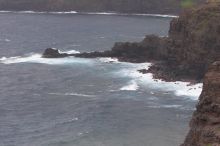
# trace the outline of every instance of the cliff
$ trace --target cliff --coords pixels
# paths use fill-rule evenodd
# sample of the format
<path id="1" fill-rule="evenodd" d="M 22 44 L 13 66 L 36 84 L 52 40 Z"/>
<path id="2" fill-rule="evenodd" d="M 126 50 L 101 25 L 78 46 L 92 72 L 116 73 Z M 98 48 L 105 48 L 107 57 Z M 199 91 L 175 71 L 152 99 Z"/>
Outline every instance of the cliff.
<path id="1" fill-rule="evenodd" d="M 197 106 L 197 110 L 194 112 L 190 125 L 190 132 L 189 132 L 183 145 L 181 146 L 219 146 L 220 144 L 220 61 L 219 61 L 212 64 L 209 69 L 205 76 L 204 81 L 204 85 L 202 93 L 199 99 L 199 102 Z"/>
<path id="2" fill-rule="evenodd" d="M 171 14 L 178 14 L 182 8 L 183 3 L 179 0 L 154 0 L 156 1 L 150 0 L 0 0 L 0 10 L 25 11 L 23 10 L 44 11 L 72 11 L 70 10 L 87 12 L 112 11 L 126 13 L 150 13 Z M 204 2 L 206 0 L 194 0 L 195 4 Z M 184 0 L 187 1 L 191 1 L 189 0 Z"/>
<path id="3" fill-rule="evenodd" d="M 180 17 L 172 20 L 170 26 L 169 37 L 171 41 L 171 45 L 167 52 L 171 53 L 170 56 L 174 57 L 178 65 L 179 65 L 177 69 L 181 70 L 181 69 L 190 71 L 192 75 L 197 75 L 198 78 L 202 78 L 208 67 L 211 63 L 220 58 L 220 4 L 207 4 L 184 12 Z"/>
<path id="4" fill-rule="evenodd" d="M 143 62 L 154 62 L 154 64 L 148 71 L 144 70 L 140 71 L 144 73 L 149 72 L 153 73 L 155 78 L 158 78 L 170 81 L 182 80 L 186 80 L 200 82 L 202 81 L 203 77 L 206 72 L 209 65 L 220 58 L 220 4 L 212 4 L 212 3 L 189 9 L 184 11 L 179 17 L 172 20 L 170 24 L 169 37 L 160 37 L 153 35 L 148 35 L 143 41 L 139 42 L 124 42 L 126 43 L 121 42 L 115 43 L 114 47 L 111 50 L 102 52 L 95 52 L 76 54 L 61 54 L 57 57 L 73 56 L 78 57 L 85 57 L 89 58 L 100 57 L 116 57 L 121 61 L 138 63 Z M 45 57 L 49 56 L 55 58 L 58 56 L 48 55 L 47 53 L 42 56 Z"/>

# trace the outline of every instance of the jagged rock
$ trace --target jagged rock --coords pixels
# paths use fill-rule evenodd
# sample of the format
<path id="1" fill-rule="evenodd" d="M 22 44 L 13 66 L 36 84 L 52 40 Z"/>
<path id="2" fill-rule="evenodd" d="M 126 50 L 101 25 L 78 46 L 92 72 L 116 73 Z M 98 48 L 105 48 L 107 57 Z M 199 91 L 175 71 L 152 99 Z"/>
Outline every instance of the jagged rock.
<path id="1" fill-rule="evenodd" d="M 148 70 L 153 73 L 155 78 L 161 78 L 165 80 L 188 80 L 190 81 L 195 80 L 201 82 L 206 71 L 209 65 L 216 60 L 220 59 L 220 4 L 212 5 L 207 4 L 200 7 L 195 8 L 187 10 L 182 13 L 179 18 L 174 18 L 170 24 L 169 37 L 159 37 L 154 35 L 150 35 L 146 36 L 144 40 L 140 42 L 136 42 L 130 43 L 131 42 L 120 43 L 122 42 L 115 43 L 114 47 L 110 51 L 73 54 L 66 55 L 55 52 L 54 55 L 49 55 L 49 57 L 53 56 L 54 57 L 72 56 L 79 57 L 91 58 L 100 57 L 116 57 L 121 61 L 138 63 L 145 62 L 154 62 L 154 65 Z M 48 57 L 47 55 L 43 55 L 43 57 Z"/>
<path id="2" fill-rule="evenodd" d="M 204 80 L 204 84 L 202 93 L 199 99 L 199 102 L 197 106 L 197 110 L 194 112 L 190 125 L 190 131 L 187 136 L 185 142 L 180 146 L 219 146 L 220 144 L 220 61 L 217 61 L 211 65 L 208 71 L 205 76 Z"/>
<path id="3" fill-rule="evenodd" d="M 42 56 L 44 58 L 59 58 L 66 57 L 69 55 L 65 53 L 60 53 L 58 49 L 52 48 L 47 48 L 44 52 Z"/>

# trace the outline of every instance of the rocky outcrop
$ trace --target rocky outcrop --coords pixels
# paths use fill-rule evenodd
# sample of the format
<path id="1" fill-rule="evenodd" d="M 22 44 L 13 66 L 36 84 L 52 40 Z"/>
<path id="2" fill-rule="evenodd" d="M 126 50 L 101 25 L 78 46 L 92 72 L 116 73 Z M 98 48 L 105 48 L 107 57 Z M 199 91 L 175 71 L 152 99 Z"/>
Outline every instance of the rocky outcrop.
<path id="1" fill-rule="evenodd" d="M 60 53 L 58 49 L 52 48 L 47 48 L 44 52 L 42 56 L 44 58 L 59 58 L 66 57 L 69 55 L 65 53 Z"/>
<path id="2" fill-rule="evenodd" d="M 202 82 L 201 81 L 209 65 L 216 60 L 220 59 L 220 4 L 207 4 L 195 8 L 186 10 L 181 14 L 179 18 L 174 18 L 170 24 L 169 37 L 159 37 L 154 35 L 150 35 L 146 36 L 144 40 L 140 42 L 136 42 L 132 43 L 128 42 L 122 43 L 115 43 L 114 47 L 109 51 L 74 54 L 68 55 L 70 56 L 91 58 L 98 57 L 115 57 L 122 61 L 138 63 L 143 62 L 154 62 L 154 65 L 147 71 L 142 70 L 141 72 L 149 72 L 154 73 L 154 77 L 170 81 L 179 80 L 185 80 Z M 44 55 L 43 57 L 48 57 Z"/>
<path id="3" fill-rule="evenodd" d="M 190 125 L 190 131 L 187 136 L 185 142 L 180 146 L 219 146 L 220 144 L 220 61 L 217 61 L 211 65 L 208 71 L 205 76 L 204 81 L 204 85 L 202 93 L 199 99 L 199 102 L 197 106 L 197 110 L 194 112 Z"/>
<path id="4" fill-rule="evenodd" d="M 182 8 L 181 6 L 182 2 L 178 0 L 155 0 L 157 1 L 149 0 L 0 0 L 0 10 L 4 10 L 25 11 L 31 10 L 36 11 L 69 11 L 74 10 L 72 11 L 89 12 L 98 12 L 102 11 L 106 12 L 110 12 L 115 11 L 113 12 L 132 13 L 150 13 L 171 14 L 178 14 Z M 204 0 L 193 0 L 197 3 L 200 3 L 206 1 Z M 189 1 L 187 0 L 182 0 L 185 1 Z"/>

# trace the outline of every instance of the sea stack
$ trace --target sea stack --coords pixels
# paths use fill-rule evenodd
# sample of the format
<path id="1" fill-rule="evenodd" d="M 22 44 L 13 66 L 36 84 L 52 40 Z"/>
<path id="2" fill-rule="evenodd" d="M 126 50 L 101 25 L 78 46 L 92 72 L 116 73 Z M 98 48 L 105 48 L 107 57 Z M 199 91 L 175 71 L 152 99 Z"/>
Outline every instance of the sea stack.
<path id="1" fill-rule="evenodd" d="M 59 58 L 66 57 L 69 55 L 65 53 L 60 53 L 58 49 L 54 48 L 47 48 L 44 52 L 42 56 L 44 58 Z"/>

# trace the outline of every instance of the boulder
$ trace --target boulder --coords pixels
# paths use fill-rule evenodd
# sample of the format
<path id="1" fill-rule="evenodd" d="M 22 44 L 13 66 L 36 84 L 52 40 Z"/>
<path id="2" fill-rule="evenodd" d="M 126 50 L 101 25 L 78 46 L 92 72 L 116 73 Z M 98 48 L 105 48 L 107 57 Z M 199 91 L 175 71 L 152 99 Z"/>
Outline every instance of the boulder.
<path id="1" fill-rule="evenodd" d="M 52 48 L 47 48 L 44 52 L 42 56 L 42 58 L 60 58 L 70 56 L 66 53 L 60 53 L 58 49 Z"/>

